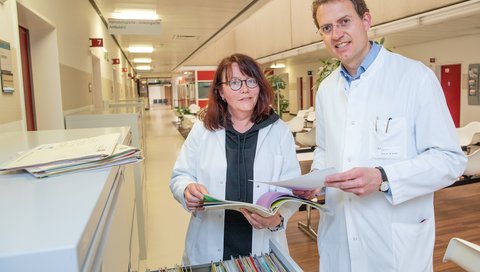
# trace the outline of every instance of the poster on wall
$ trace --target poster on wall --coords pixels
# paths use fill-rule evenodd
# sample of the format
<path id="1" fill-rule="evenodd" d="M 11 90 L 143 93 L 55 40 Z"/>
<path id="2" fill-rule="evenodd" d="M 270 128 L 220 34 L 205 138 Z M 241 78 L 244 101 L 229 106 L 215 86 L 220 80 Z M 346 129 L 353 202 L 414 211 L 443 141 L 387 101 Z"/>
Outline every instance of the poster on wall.
<path id="1" fill-rule="evenodd" d="M 13 74 L 9 72 L 5 71 L 2 71 L 1 73 L 1 77 L 0 81 L 1 81 L 0 85 L 3 93 L 13 93 L 14 91 Z"/>
<path id="2" fill-rule="evenodd" d="M 12 70 L 11 54 L 10 49 L 10 43 L 0 40 L 0 63 L 1 71 L 6 71 L 11 72 Z"/>

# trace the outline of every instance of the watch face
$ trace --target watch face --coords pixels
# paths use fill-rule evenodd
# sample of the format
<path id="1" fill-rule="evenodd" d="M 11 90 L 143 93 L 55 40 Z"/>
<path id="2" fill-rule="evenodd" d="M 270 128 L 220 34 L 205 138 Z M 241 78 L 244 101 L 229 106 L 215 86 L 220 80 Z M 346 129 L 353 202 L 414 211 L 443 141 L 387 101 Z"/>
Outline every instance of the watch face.
<path id="1" fill-rule="evenodd" d="M 380 189 L 383 193 L 384 192 L 388 191 L 389 187 L 389 183 L 384 181 L 384 182 L 381 183 Z"/>

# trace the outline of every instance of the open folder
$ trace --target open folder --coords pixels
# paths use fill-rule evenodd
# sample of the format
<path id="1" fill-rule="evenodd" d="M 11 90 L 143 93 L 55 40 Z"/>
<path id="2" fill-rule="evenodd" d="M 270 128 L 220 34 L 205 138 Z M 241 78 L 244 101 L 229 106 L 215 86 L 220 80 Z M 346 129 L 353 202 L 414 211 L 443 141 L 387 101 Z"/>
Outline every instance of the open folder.
<path id="1" fill-rule="evenodd" d="M 225 209 L 240 211 L 243 208 L 260 215 L 264 217 L 270 217 L 276 214 L 280 207 L 289 203 L 297 205 L 300 204 L 305 204 L 318 209 L 323 212 L 329 212 L 328 209 L 319 203 L 282 192 L 267 192 L 259 198 L 256 204 L 218 199 L 208 195 L 204 195 L 204 202 L 203 206 L 206 210 Z"/>

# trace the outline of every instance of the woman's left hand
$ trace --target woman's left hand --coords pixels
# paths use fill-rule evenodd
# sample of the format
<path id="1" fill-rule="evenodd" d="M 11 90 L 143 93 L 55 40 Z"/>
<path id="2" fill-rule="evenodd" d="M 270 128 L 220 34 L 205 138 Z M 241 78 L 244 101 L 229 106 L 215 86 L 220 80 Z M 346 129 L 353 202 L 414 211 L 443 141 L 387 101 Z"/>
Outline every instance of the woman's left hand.
<path id="1" fill-rule="evenodd" d="M 278 226 L 281 222 L 281 218 L 279 212 L 274 215 L 270 217 L 264 217 L 258 214 L 251 212 L 246 209 L 241 209 L 242 214 L 243 214 L 248 221 L 255 229 L 274 228 Z"/>

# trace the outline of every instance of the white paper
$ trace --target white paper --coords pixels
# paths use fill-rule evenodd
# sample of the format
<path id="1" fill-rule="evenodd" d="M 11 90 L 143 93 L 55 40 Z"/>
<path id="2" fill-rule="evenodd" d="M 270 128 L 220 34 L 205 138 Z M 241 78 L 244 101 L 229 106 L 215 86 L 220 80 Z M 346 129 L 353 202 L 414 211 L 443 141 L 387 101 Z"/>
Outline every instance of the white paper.
<path id="1" fill-rule="evenodd" d="M 251 180 L 252 182 L 261 183 L 282 187 L 290 189 L 303 190 L 310 190 L 324 187 L 325 177 L 329 175 L 333 174 L 337 172 L 332 166 L 331 168 L 327 168 L 322 170 L 316 170 L 292 179 L 285 180 L 279 181 L 265 181 Z"/>
<path id="2" fill-rule="evenodd" d="M 119 137 L 119 133 L 102 135 L 96 137 L 86 138 L 63 142 L 57 143 L 45 144 L 38 146 L 33 149 L 23 153 L 18 157 L 12 161 L 0 167 L 0 171 L 5 170 L 15 170 L 35 166 L 72 161 L 93 161 L 110 156 L 114 150 Z"/>

